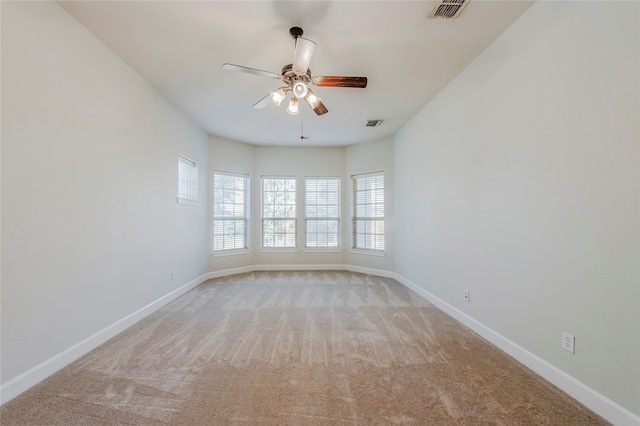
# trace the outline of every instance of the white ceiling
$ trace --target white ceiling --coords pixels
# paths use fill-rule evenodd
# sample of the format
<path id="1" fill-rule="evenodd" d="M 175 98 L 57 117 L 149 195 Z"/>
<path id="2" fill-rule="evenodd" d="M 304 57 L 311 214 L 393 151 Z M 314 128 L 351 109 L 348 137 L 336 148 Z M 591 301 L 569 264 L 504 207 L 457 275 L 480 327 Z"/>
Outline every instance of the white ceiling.
<path id="1" fill-rule="evenodd" d="M 427 19 L 437 1 L 129 1 L 59 1 L 60 5 L 210 134 L 258 145 L 344 146 L 393 135 L 523 13 L 534 2 L 525 0 L 501 1 L 471 0 L 458 19 Z M 302 115 L 293 116 L 286 113 L 286 101 L 279 106 L 271 104 L 263 109 L 253 109 L 252 105 L 280 85 L 280 81 L 254 75 L 223 70 L 221 65 L 226 62 L 279 73 L 283 66 L 292 62 L 295 43 L 288 33 L 291 26 L 302 26 L 305 37 L 317 43 L 310 67 L 313 75 L 368 76 L 368 85 L 366 89 L 322 87 L 313 88 L 330 112 L 319 117 L 305 104 L 301 104 Z M 364 127 L 365 121 L 382 118 L 385 122 L 379 127 Z M 302 123 L 308 139 L 300 140 Z"/>

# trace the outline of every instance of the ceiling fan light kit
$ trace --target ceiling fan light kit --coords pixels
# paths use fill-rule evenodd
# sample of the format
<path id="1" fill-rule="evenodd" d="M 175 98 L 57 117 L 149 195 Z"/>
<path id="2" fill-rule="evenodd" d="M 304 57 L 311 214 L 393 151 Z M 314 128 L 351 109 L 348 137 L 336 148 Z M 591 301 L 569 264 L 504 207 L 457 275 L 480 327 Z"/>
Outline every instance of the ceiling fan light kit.
<path id="1" fill-rule="evenodd" d="M 293 95 L 286 110 L 291 114 L 297 114 L 299 110 L 298 99 L 303 99 L 318 116 L 326 114 L 328 110 L 317 95 L 309 87 L 310 83 L 317 86 L 330 87 L 365 88 L 367 84 L 367 77 L 325 76 L 312 77 L 309 67 L 316 45 L 313 41 L 302 37 L 304 31 L 299 27 L 293 27 L 288 31 L 295 42 L 295 48 L 293 62 L 283 67 L 280 74 L 227 63 L 223 64 L 223 69 L 247 73 L 270 78 L 282 80 L 286 85 L 275 90 L 252 106 L 256 109 L 267 107 L 269 98 L 275 105 L 279 105 L 286 97 L 290 90 Z"/>
<path id="2" fill-rule="evenodd" d="M 305 100 L 312 109 L 315 109 L 321 101 L 321 99 L 309 88 L 308 87 L 306 96 L 304 98 Z"/>
<path id="3" fill-rule="evenodd" d="M 306 74 L 307 70 L 309 67 L 312 57 L 314 51 L 316 46 L 316 43 L 310 40 L 300 37 L 296 38 L 296 45 L 292 67 L 295 74 L 300 75 Z"/>
<path id="4" fill-rule="evenodd" d="M 292 97 L 292 98 L 289 103 L 287 110 L 288 113 L 293 115 L 298 114 L 299 110 L 299 108 L 298 101 L 296 97 Z"/>
<path id="5" fill-rule="evenodd" d="M 296 98 L 303 98 L 307 95 L 308 91 L 308 87 L 305 83 L 301 81 L 298 81 L 293 84 L 293 93 Z"/>
<path id="6" fill-rule="evenodd" d="M 271 97 L 272 100 L 275 105 L 280 105 L 280 104 L 286 97 L 287 89 L 289 88 L 285 87 L 281 87 L 270 93 Z"/>

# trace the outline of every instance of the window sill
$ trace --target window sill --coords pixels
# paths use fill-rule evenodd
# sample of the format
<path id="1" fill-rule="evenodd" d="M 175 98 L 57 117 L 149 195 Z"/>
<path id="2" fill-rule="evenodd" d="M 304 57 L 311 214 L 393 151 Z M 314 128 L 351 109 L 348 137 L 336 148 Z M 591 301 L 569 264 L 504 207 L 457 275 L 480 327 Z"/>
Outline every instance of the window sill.
<path id="1" fill-rule="evenodd" d="M 307 248 L 303 250 L 305 251 L 303 252 L 316 253 L 340 253 L 344 250 L 337 248 Z"/>
<path id="2" fill-rule="evenodd" d="M 298 248 L 294 248 L 276 247 L 272 248 L 268 247 L 262 247 L 260 250 L 261 253 L 295 253 L 299 251 Z"/>
<path id="3" fill-rule="evenodd" d="M 224 250 L 216 251 L 212 253 L 212 257 L 224 257 L 229 256 L 246 255 L 250 255 L 252 250 L 248 249 L 237 249 L 235 250 Z"/>
<path id="4" fill-rule="evenodd" d="M 185 205 L 197 206 L 199 204 L 197 200 L 193 200 L 181 198 L 178 198 L 176 199 L 178 204 Z"/>
<path id="5" fill-rule="evenodd" d="M 387 253 L 383 251 L 370 250 L 358 249 L 351 249 L 350 252 L 355 254 L 368 255 L 373 256 L 384 257 L 388 254 Z"/>

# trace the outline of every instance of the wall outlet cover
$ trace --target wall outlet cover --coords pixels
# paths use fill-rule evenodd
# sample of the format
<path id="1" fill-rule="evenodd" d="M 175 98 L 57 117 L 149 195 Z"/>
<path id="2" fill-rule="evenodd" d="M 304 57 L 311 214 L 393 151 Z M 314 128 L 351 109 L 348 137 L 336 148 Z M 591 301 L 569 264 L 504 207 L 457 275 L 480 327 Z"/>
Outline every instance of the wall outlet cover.
<path id="1" fill-rule="evenodd" d="M 562 338 L 561 347 L 569 352 L 573 354 L 575 353 L 575 337 L 567 332 L 563 332 L 562 334 Z"/>

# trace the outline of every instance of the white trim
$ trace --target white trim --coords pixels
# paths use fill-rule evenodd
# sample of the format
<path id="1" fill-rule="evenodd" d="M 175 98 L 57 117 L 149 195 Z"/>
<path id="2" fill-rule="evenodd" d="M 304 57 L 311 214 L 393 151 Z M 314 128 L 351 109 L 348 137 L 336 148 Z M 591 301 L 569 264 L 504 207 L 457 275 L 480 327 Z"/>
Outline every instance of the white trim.
<path id="1" fill-rule="evenodd" d="M 181 160 L 190 165 L 193 167 L 197 167 L 197 163 L 193 160 L 184 155 L 180 154 L 178 154 L 179 160 Z"/>
<path id="2" fill-rule="evenodd" d="M 220 250 L 212 252 L 212 257 L 216 258 L 217 257 L 221 257 L 238 255 L 242 255 L 251 254 L 253 250 L 246 248 L 244 249 Z"/>
<path id="3" fill-rule="evenodd" d="M 241 267 L 223 270 L 218 271 L 210 272 L 206 275 L 207 280 L 212 279 L 233 275 L 250 272 L 252 272 L 255 270 L 253 266 L 245 266 Z"/>
<path id="4" fill-rule="evenodd" d="M 236 254 L 236 252 L 249 252 L 250 230 L 249 222 L 250 218 L 250 176 L 246 174 L 237 173 L 214 170 L 210 180 L 212 189 L 210 207 L 211 211 L 210 220 L 211 234 L 210 241 L 212 253 L 214 257 L 232 255 Z M 226 206 L 224 200 L 219 203 L 216 200 L 217 176 L 221 176 L 242 179 L 243 187 L 242 192 L 244 200 L 243 206 L 244 210 L 244 215 L 240 216 L 216 216 L 215 212 L 218 205 Z M 229 249 L 220 249 L 216 250 L 217 239 L 215 233 L 216 222 L 221 221 L 228 221 L 244 221 L 244 247 Z M 221 190 L 229 190 L 223 184 Z"/>
<path id="5" fill-rule="evenodd" d="M 349 265 L 344 265 L 343 269 L 352 272 L 363 273 L 363 274 L 379 276 L 387 278 L 391 278 L 396 279 L 396 274 L 391 271 L 380 270 L 371 268 Z"/>
<path id="6" fill-rule="evenodd" d="M 302 251 L 309 253 L 341 253 L 343 250 L 339 248 L 306 248 Z"/>
<path id="7" fill-rule="evenodd" d="M 506 353 L 560 389 L 610 422 L 616 425 L 640 425 L 640 417 L 601 394 L 597 392 L 575 378 L 517 344 L 463 312 L 400 275 L 393 273 L 395 279 L 452 317 L 457 320 Z"/>
<path id="8" fill-rule="evenodd" d="M 0 400 L 2 405 L 79 358 L 146 317 L 155 311 L 207 280 L 209 274 L 205 274 L 132 313 L 110 325 L 23 373 L 0 386 Z"/>
<path id="9" fill-rule="evenodd" d="M 245 178 L 248 180 L 250 179 L 250 175 L 247 173 L 235 172 L 225 171 L 217 169 L 214 169 L 213 174 L 213 175 L 217 174 L 235 177 Z"/>
<path id="10" fill-rule="evenodd" d="M 351 175 L 352 180 L 353 179 L 358 178 L 364 178 L 380 176 L 384 176 L 384 170 L 380 170 L 382 171 L 372 172 L 367 173 L 355 174 Z"/>
<path id="11" fill-rule="evenodd" d="M 211 279 L 238 274 L 242 273 L 262 271 L 278 271 L 331 270 L 341 270 L 385 277 L 395 279 L 396 274 L 390 271 L 379 270 L 375 269 L 341 264 L 290 264 L 286 265 L 260 264 L 211 272 L 207 274 L 207 279 Z"/>
<path id="12" fill-rule="evenodd" d="M 173 300 L 207 280 L 242 273 L 258 271 L 343 270 L 395 279 L 514 358 L 557 387 L 610 422 L 616 425 L 640 425 L 640 417 L 584 384 L 573 377 L 522 347 L 402 276 L 394 272 L 344 264 L 307 264 L 303 265 L 255 265 L 211 272 L 199 277 L 100 331 L 0 386 L 0 401 L 5 403 L 77 359 Z"/>
<path id="13" fill-rule="evenodd" d="M 350 253 L 358 254 L 363 255 L 377 256 L 381 257 L 385 257 L 387 254 L 385 251 L 371 250 L 356 248 L 352 248 L 354 249 L 350 249 Z"/>
<path id="14" fill-rule="evenodd" d="M 254 271 L 298 271 L 311 270 L 309 271 L 318 270 L 344 270 L 344 265 L 338 264 L 302 264 L 298 265 L 294 264 L 286 265 L 282 265 L 262 264 L 260 265 L 254 265 Z"/>
<path id="15" fill-rule="evenodd" d="M 262 247 L 258 250 L 262 253 L 295 253 L 299 251 L 300 250 L 296 247 L 289 247 L 291 248 L 285 247 Z"/>
<path id="16" fill-rule="evenodd" d="M 198 200 L 199 193 L 198 186 L 199 176 L 198 167 L 196 162 L 181 154 L 178 154 L 178 183 L 177 191 L 178 195 L 177 199 L 179 204 L 195 205 L 184 201 L 197 202 Z M 187 168 L 189 181 L 187 190 L 188 194 L 181 193 L 181 189 L 185 189 L 181 184 L 181 169 L 182 169 L 181 165 L 185 165 Z"/>
<path id="17" fill-rule="evenodd" d="M 175 200 L 177 200 L 177 204 L 185 205 L 198 206 L 199 204 L 200 203 L 196 200 L 189 199 L 185 198 L 181 198 L 179 197 Z"/>

